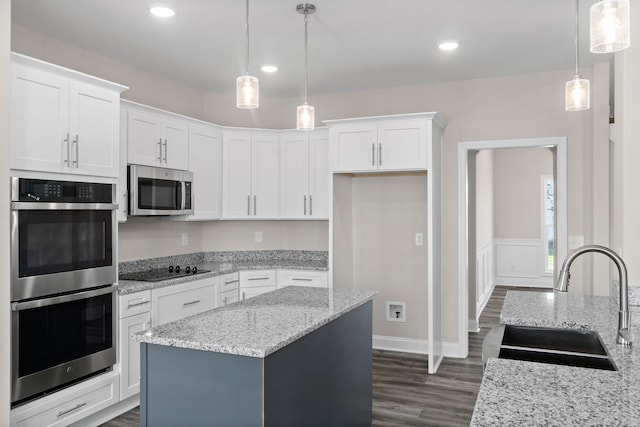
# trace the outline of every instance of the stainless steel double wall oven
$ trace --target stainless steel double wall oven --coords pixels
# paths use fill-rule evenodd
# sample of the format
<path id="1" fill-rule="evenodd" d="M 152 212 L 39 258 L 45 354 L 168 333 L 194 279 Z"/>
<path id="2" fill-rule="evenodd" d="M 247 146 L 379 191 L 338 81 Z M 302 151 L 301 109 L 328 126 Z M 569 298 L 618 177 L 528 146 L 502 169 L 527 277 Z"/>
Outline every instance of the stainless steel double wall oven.
<path id="1" fill-rule="evenodd" d="M 74 383 L 89 376 L 111 369 L 116 361 L 116 318 L 115 314 L 117 270 L 116 246 L 115 186 L 111 184 L 30 179 L 13 177 L 11 181 L 11 340 L 12 370 L 11 401 L 14 405 Z"/>

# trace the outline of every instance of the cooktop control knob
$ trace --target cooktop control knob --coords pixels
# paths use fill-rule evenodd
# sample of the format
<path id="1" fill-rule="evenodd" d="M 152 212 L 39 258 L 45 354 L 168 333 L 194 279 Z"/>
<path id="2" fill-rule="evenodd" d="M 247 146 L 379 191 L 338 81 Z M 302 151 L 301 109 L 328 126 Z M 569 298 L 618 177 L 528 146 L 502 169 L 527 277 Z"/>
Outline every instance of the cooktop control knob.
<path id="1" fill-rule="evenodd" d="M 176 273 L 180 273 L 181 269 L 182 268 L 178 265 L 176 266 L 175 267 L 175 271 Z"/>
<path id="2" fill-rule="evenodd" d="M 171 264 L 169 267 L 169 272 L 173 272 L 174 270 L 174 268 Z"/>
<path id="3" fill-rule="evenodd" d="M 190 266 L 186 266 L 185 269 L 185 273 L 190 273 L 191 271 L 191 270 Z"/>
<path id="4" fill-rule="evenodd" d="M 198 270 L 196 266 L 195 265 L 192 269 L 192 273 L 195 274 L 196 274 Z"/>

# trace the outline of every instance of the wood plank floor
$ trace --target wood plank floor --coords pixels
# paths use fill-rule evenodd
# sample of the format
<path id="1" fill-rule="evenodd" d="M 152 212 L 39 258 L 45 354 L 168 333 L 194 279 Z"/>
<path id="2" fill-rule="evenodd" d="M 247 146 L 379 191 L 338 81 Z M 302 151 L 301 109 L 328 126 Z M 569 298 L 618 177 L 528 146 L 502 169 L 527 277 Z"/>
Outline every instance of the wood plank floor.
<path id="1" fill-rule="evenodd" d="M 469 333 L 469 355 L 466 359 L 445 358 L 435 375 L 427 375 L 427 356 L 415 354 L 373 350 L 373 426 L 468 426 L 470 421 L 482 378 L 482 362 L 481 358 L 482 342 L 487 332 L 498 323 L 506 292 L 512 290 L 549 291 L 542 289 L 496 287 L 480 318 L 480 333 Z M 136 408 L 102 425 L 104 427 L 131 427 L 139 425 L 139 409 Z"/>

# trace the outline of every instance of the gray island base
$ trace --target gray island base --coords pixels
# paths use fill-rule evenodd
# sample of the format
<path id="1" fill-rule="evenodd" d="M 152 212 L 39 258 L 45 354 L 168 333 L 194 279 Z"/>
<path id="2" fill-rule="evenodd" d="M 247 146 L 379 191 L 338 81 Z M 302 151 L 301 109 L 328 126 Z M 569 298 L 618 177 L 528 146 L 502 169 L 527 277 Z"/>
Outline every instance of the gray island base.
<path id="1" fill-rule="evenodd" d="M 355 290 L 288 287 L 153 329 L 135 336 L 141 343 L 141 389 L 140 410 L 141 426 L 371 426 L 372 417 L 372 299 L 376 292 Z"/>

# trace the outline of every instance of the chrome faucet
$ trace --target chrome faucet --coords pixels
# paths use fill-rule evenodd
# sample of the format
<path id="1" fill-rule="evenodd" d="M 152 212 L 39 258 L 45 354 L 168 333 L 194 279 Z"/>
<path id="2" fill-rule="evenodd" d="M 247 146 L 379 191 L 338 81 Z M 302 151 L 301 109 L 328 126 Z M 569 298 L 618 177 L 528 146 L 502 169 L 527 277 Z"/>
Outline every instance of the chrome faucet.
<path id="1" fill-rule="evenodd" d="M 617 344 L 625 346 L 632 346 L 633 335 L 630 329 L 630 314 L 628 306 L 628 286 L 627 269 L 625 264 L 621 257 L 615 252 L 607 247 L 596 245 L 585 245 L 574 250 L 568 254 L 561 267 L 556 287 L 556 291 L 567 292 L 570 278 L 570 267 L 574 260 L 579 256 L 585 253 L 594 252 L 603 254 L 609 257 L 616 265 L 619 275 L 619 300 L 618 323 L 618 331 L 616 340 Z"/>

